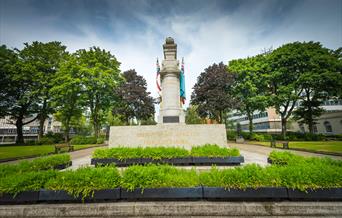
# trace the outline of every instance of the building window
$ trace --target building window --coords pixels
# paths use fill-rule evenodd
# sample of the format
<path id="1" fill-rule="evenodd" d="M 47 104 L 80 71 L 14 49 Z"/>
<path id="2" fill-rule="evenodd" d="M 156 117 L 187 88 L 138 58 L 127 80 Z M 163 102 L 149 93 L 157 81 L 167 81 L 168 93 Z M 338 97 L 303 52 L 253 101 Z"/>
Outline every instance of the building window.
<path id="1" fill-rule="evenodd" d="M 329 121 L 325 121 L 324 123 L 325 129 L 327 133 L 332 133 L 332 127 Z"/>
<path id="2" fill-rule="evenodd" d="M 303 124 L 300 124 L 299 127 L 301 132 L 304 133 L 305 133 L 305 129 Z"/>
<path id="3" fill-rule="evenodd" d="M 318 132 L 317 125 L 314 125 L 313 128 L 313 132 L 316 133 Z"/>

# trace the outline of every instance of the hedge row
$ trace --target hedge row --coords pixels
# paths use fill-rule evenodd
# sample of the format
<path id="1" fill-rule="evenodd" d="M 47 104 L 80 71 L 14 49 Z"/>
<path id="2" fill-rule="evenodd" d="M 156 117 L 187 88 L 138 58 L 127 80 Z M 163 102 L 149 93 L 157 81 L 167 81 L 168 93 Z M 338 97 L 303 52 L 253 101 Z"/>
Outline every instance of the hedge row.
<path id="1" fill-rule="evenodd" d="M 304 164 L 319 165 L 323 164 L 327 166 L 328 167 L 331 165 L 335 165 L 341 167 L 342 167 L 342 161 L 336 160 L 330 159 L 332 158 L 306 157 L 296 155 L 291 152 L 285 151 L 287 152 L 272 151 L 269 155 L 268 160 L 270 163 L 280 165 L 293 165 Z"/>
<path id="2" fill-rule="evenodd" d="M 191 152 L 183 148 L 175 147 L 152 147 L 140 148 L 142 147 L 134 148 L 122 147 L 112 148 L 96 149 L 93 154 L 91 158 L 99 158 L 97 159 L 106 158 L 116 158 L 122 160 L 132 158 L 151 158 L 155 160 L 159 160 L 163 158 L 177 158 L 193 156 L 194 157 L 219 157 L 236 156 L 240 156 L 239 150 L 235 148 L 229 149 L 220 147 L 217 145 L 205 144 L 207 145 L 192 147 Z"/>
<path id="3" fill-rule="evenodd" d="M 103 144 L 105 140 L 103 137 L 100 137 L 96 139 L 95 137 L 89 136 L 75 136 L 70 140 L 70 144 L 76 145 L 87 144 Z"/>
<path id="4" fill-rule="evenodd" d="M 69 154 L 57 154 L 59 155 L 54 155 L 33 159 L 35 160 L 29 161 L 22 161 L 17 164 L 1 164 L 0 167 L 0 177 L 5 177 L 9 175 L 16 174 L 25 173 L 23 172 L 39 171 L 44 170 L 55 169 L 62 165 L 67 165 L 70 163 L 71 159 Z"/>
<path id="5" fill-rule="evenodd" d="M 330 165 L 328 168 L 325 163 L 319 164 L 304 163 L 284 166 L 272 165 L 264 168 L 254 164 L 236 168 L 232 168 L 220 170 L 214 167 L 210 171 L 204 172 L 198 172 L 194 169 L 190 170 L 176 168 L 172 166 L 164 165 L 132 166 L 127 168 L 121 175 L 116 167 L 112 166 L 108 166 L 100 168 L 83 168 L 73 171 L 44 171 L 23 173 L 19 176 L 15 175 L 11 175 L 0 179 L 0 193 L 10 193 L 15 195 L 23 191 L 37 191 L 41 189 L 54 190 L 63 190 L 76 197 L 85 197 L 92 196 L 95 190 L 112 189 L 117 187 L 121 187 L 132 191 L 138 188 L 144 189 L 149 188 L 176 187 L 194 187 L 199 186 L 214 187 L 235 188 L 240 189 L 266 187 L 283 187 L 305 191 L 310 189 L 342 187 L 342 167 L 338 165 Z"/>

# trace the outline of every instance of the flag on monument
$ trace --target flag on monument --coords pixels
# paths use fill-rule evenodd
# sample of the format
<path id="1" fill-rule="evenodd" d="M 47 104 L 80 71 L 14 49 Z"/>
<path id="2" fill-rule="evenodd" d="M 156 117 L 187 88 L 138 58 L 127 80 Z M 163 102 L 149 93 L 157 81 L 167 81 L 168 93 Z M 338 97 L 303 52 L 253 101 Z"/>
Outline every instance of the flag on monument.
<path id="1" fill-rule="evenodd" d="M 186 95 L 185 92 L 185 83 L 184 68 L 184 58 L 182 58 L 182 62 L 180 74 L 180 98 L 182 103 L 185 104 Z"/>
<path id="2" fill-rule="evenodd" d="M 161 92 L 160 79 L 160 68 L 158 59 L 157 57 L 156 70 L 157 71 L 156 78 L 156 83 L 158 91 L 159 96 L 161 96 Z"/>

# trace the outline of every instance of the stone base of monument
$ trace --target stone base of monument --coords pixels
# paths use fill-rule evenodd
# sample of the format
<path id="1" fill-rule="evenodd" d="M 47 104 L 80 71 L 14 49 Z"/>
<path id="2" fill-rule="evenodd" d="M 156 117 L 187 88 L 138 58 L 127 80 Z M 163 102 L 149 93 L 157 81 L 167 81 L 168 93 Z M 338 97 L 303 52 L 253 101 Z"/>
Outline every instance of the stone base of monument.
<path id="1" fill-rule="evenodd" d="M 109 147 L 116 147 L 120 146 L 131 147 L 163 146 L 168 146 L 183 147 L 187 149 L 191 149 L 191 147 L 207 144 L 216 144 L 224 148 L 227 144 L 225 124 L 198 124 L 194 125 L 176 124 L 158 124 L 160 125 L 138 126 L 111 126 L 110 128 Z"/>

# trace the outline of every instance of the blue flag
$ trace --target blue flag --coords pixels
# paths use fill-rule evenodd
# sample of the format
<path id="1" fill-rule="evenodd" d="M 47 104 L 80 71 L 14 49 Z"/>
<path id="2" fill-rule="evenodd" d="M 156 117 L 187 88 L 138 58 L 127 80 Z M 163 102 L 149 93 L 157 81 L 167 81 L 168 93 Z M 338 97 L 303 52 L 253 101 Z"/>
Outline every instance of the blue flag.
<path id="1" fill-rule="evenodd" d="M 184 68 L 184 58 L 182 58 L 182 62 L 180 74 L 180 99 L 183 104 L 185 103 L 186 96 L 185 89 L 185 83 Z"/>

